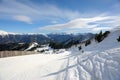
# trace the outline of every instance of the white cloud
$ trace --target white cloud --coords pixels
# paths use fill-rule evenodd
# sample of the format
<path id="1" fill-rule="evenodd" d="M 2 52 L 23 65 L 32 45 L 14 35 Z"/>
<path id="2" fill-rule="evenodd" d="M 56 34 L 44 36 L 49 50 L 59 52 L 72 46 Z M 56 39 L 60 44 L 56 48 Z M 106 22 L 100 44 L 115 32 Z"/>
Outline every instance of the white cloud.
<path id="1" fill-rule="evenodd" d="M 77 29 L 82 28 L 93 28 L 98 25 L 94 24 L 95 25 L 89 25 L 90 22 L 100 21 L 105 20 L 110 18 L 108 17 L 94 17 L 92 18 L 81 18 L 73 20 L 70 21 L 70 22 L 63 24 L 50 25 L 39 28 L 41 29 L 45 29 L 45 30 L 49 29 L 58 30 L 66 28 L 71 28 L 69 29 L 75 28 L 79 28 Z"/>
<path id="2" fill-rule="evenodd" d="M 52 21 L 51 22 L 51 23 L 56 24 L 59 22 L 55 20 L 54 20 Z"/>
<path id="3" fill-rule="evenodd" d="M 23 15 L 30 16 L 32 20 L 32 21 L 36 21 L 40 20 L 38 21 L 42 20 L 46 20 L 46 19 L 51 21 L 52 20 L 65 19 L 70 20 L 80 17 L 80 13 L 78 11 L 74 11 L 66 9 L 63 9 L 58 7 L 54 5 L 46 4 L 36 5 L 29 2 L 29 1 L 25 3 L 20 2 L 16 0 L 3 0 L 0 4 L 0 18 L 3 18 L 3 16 L 6 18 L 5 16 L 7 15 L 7 18 L 11 18 L 11 16 L 19 15 Z"/>
<path id="4" fill-rule="evenodd" d="M 92 30 L 96 32 L 96 31 L 105 30 L 111 30 L 113 28 L 111 27 L 96 27 L 92 29 Z"/>
<path id="5" fill-rule="evenodd" d="M 23 3 L 18 0 L 2 0 L 2 2 L 0 4 L 0 19 L 13 19 L 19 21 L 25 22 L 29 24 L 34 23 L 36 21 L 47 20 L 51 22 L 51 24 L 55 24 L 56 25 L 51 25 L 40 27 L 39 30 L 50 30 L 57 31 L 55 30 L 62 31 L 64 28 L 64 32 L 67 29 L 72 31 L 76 31 L 78 29 L 78 30 L 83 29 L 87 29 L 93 31 L 97 31 L 101 29 L 109 29 L 107 28 L 109 23 L 111 26 L 108 27 L 115 26 L 118 26 L 120 21 L 120 17 L 116 16 L 105 16 L 109 13 L 106 14 L 104 13 L 96 17 L 92 17 L 95 13 L 95 16 L 97 12 L 95 11 L 91 17 L 92 18 L 88 18 L 91 14 L 94 11 L 90 11 L 92 12 L 82 14 L 78 11 L 71 10 L 67 9 L 63 9 L 58 7 L 54 5 L 46 4 L 36 5 L 32 3 L 27 0 L 27 2 Z M 57 24 L 61 21 L 62 22 L 70 21 L 68 22 L 63 24 Z M 87 18 L 81 18 L 82 16 L 87 17 Z M 106 24 L 105 28 L 103 28 L 104 24 Z M 117 8 L 120 5 L 116 5 Z M 76 29 L 76 30 L 72 30 L 72 29 Z M 93 23 L 95 24 L 90 24 Z M 100 26 L 101 25 L 103 26 Z"/>
<path id="6" fill-rule="evenodd" d="M 16 15 L 18 16 L 14 16 L 13 19 L 20 21 L 25 22 L 29 24 L 32 24 L 32 21 L 30 17 L 22 15 Z"/>
<path id="7" fill-rule="evenodd" d="M 66 29 L 66 31 L 70 29 L 70 30 L 73 29 L 77 29 L 75 30 L 79 29 L 78 30 L 82 29 L 80 30 L 85 29 L 93 31 L 105 30 L 109 30 L 109 29 L 113 28 L 113 27 L 116 23 L 116 26 L 119 22 L 116 20 L 120 19 L 116 16 L 96 16 L 98 17 L 88 18 L 81 18 L 69 21 L 68 23 L 63 24 L 59 24 L 44 26 L 39 28 L 39 30 L 51 30 L 55 31 L 56 30 L 61 31 Z M 89 24 L 92 23 L 94 24 Z"/>

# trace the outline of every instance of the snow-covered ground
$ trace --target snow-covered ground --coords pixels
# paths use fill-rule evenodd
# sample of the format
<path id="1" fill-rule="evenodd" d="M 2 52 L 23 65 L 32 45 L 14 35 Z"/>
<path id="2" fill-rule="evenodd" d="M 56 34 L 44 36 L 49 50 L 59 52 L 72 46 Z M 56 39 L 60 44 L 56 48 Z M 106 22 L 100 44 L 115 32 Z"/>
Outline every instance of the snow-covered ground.
<path id="1" fill-rule="evenodd" d="M 38 54 L 22 56 L 5 58 L 1 58 L 0 61 L 0 80 L 120 80 L 120 42 L 119 42 L 116 40 L 120 34 L 120 30 L 119 30 L 109 33 L 111 34 L 100 43 L 97 43 L 93 40 L 91 44 L 86 47 L 82 46 L 82 50 L 80 52 L 78 49 L 78 48 L 73 46 L 72 48 L 67 51 L 65 51 L 61 54 Z M 83 54 L 82 51 L 83 50 L 84 50 Z"/>

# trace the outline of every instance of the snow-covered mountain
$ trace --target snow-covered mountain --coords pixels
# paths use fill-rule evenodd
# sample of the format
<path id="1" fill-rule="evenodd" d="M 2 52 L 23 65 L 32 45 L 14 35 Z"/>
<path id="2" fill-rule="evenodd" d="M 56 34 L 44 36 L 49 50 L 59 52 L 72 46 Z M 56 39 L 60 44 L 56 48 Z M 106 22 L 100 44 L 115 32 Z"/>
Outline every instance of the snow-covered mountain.
<path id="1" fill-rule="evenodd" d="M 68 43 L 70 41 L 75 41 L 73 42 L 77 41 L 81 42 L 81 41 L 93 38 L 94 36 L 95 35 L 90 33 L 82 34 L 64 34 L 66 33 L 62 34 L 64 33 L 58 34 L 36 34 L 32 33 L 24 34 L 17 33 L 13 33 L 2 31 L 0 31 L 0 51 L 3 50 L 3 51 L 5 50 L 17 50 L 13 48 L 17 47 L 15 46 L 19 47 L 19 43 L 24 43 L 27 48 L 27 45 L 33 43 L 34 41 L 38 43 L 40 45 L 49 44 L 51 42 L 60 43 L 65 44 L 63 43 Z M 24 49 L 19 49 L 22 50 Z M 9 49 L 8 48 L 9 46 Z"/>
<path id="2" fill-rule="evenodd" d="M 7 32 L 0 30 L 0 35 L 8 35 L 8 32 Z"/>
<path id="3" fill-rule="evenodd" d="M 42 34 L 35 34 L 37 35 L 33 34 L 8 34 L 6 35 L 0 35 L 0 42 L 1 40 L 0 44 L 14 43 L 30 43 L 36 40 L 37 42 L 38 40 L 38 43 L 42 44 L 50 42 L 50 39 L 46 36 Z"/>
<path id="4" fill-rule="evenodd" d="M 15 35 L 15 33 L 3 31 L 4 30 L 0 30 L 0 36 L 2 36 L 2 38 L 9 35 Z"/>
<path id="5" fill-rule="evenodd" d="M 59 42 L 61 42 L 59 43 L 64 42 L 73 38 L 81 41 L 82 40 L 85 38 L 91 38 L 95 35 L 90 33 L 82 34 L 75 34 L 77 35 L 71 34 L 62 34 L 64 33 L 56 34 L 38 34 L 32 33 L 24 34 L 16 33 L 12 33 L 0 30 L 0 44 L 13 43 L 30 43 L 34 41 L 34 40 L 41 44 L 43 44 L 47 43 L 51 41 Z"/>
<path id="6" fill-rule="evenodd" d="M 73 46 L 69 49 L 65 51 L 64 51 L 60 54 L 37 54 L 24 56 L 5 58 L 1 58 L 0 61 L 0 80 L 120 80 L 120 42 L 117 40 L 120 35 L 120 30 L 113 30 L 115 31 L 111 31 L 111 32 L 103 41 L 99 43 L 94 40 L 94 39 L 92 40 L 90 45 L 86 46 L 83 45 L 85 44 L 81 44 L 82 48 L 80 51 L 78 48 L 78 46 Z"/>
<path id="7" fill-rule="evenodd" d="M 48 37 L 54 41 L 57 42 L 61 42 L 59 43 L 64 42 L 66 42 L 72 40 L 76 41 L 79 40 L 77 41 L 82 41 L 86 39 L 87 40 L 94 37 L 94 34 L 90 33 L 86 33 L 82 34 L 78 33 L 79 34 L 67 34 L 63 33 L 65 34 L 61 33 L 63 34 L 48 34 Z"/>

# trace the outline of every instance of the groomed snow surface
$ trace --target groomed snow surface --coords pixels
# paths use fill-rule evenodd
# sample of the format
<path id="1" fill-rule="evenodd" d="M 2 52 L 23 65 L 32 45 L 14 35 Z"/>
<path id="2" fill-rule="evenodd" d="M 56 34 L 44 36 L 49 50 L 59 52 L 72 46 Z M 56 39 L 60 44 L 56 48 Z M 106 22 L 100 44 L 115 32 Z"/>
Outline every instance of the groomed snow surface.
<path id="1" fill-rule="evenodd" d="M 120 80 L 120 42 L 119 42 L 116 40 L 120 34 L 120 30 L 112 32 L 111 33 L 105 40 L 100 43 L 97 43 L 93 41 L 90 45 L 86 47 L 82 46 L 83 47 L 81 51 L 78 50 L 78 48 L 73 46 L 72 48 L 67 51 L 65 51 L 61 54 L 38 54 L 22 56 L 5 58 L 1 58 L 0 61 L 0 80 Z M 84 50 L 83 54 L 82 51 L 82 50 Z"/>

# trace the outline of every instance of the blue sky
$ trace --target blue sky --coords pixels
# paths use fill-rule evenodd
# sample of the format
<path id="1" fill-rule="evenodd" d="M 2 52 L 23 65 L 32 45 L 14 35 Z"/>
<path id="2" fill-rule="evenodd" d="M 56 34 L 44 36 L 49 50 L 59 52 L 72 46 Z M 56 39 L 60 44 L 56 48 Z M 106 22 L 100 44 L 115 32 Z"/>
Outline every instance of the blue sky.
<path id="1" fill-rule="evenodd" d="M 115 27 L 120 25 L 120 0 L 0 0 L 0 30 L 4 30 L 9 32 L 24 33 L 58 33 L 62 32 L 73 33 L 80 33 L 93 32 L 97 32 L 101 30 L 109 30 L 114 28 Z"/>

